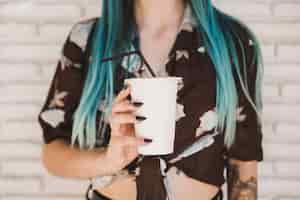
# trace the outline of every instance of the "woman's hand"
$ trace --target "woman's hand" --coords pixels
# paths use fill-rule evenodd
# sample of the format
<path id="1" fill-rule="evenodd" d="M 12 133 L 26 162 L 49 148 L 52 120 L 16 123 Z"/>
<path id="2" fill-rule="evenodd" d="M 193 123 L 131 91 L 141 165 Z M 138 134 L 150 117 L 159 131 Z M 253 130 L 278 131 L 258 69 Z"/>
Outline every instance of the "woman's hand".
<path id="1" fill-rule="evenodd" d="M 127 98 L 130 93 L 130 85 L 125 89 L 121 90 L 114 100 L 111 113 L 109 117 L 109 122 L 111 129 L 111 135 L 109 143 L 106 152 L 106 158 L 111 168 L 112 173 L 119 171 L 136 158 L 138 155 L 137 147 L 140 145 L 144 145 L 151 141 L 143 138 L 137 137 L 135 131 L 134 127 L 134 123 L 146 119 L 145 117 L 137 116 L 135 115 L 135 111 L 143 104 L 139 102 L 131 103 Z"/>

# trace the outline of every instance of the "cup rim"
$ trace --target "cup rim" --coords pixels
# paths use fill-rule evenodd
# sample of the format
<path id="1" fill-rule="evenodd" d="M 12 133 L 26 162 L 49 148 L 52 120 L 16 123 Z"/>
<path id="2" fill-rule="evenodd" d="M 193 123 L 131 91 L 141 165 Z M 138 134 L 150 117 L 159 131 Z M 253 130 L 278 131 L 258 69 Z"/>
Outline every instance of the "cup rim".
<path id="1" fill-rule="evenodd" d="M 138 81 L 153 80 L 171 80 L 169 79 L 173 80 L 171 79 L 178 80 L 182 80 L 183 78 L 184 77 L 174 76 L 168 76 L 166 77 L 139 77 L 127 78 L 123 81 L 131 81 L 129 80 Z"/>

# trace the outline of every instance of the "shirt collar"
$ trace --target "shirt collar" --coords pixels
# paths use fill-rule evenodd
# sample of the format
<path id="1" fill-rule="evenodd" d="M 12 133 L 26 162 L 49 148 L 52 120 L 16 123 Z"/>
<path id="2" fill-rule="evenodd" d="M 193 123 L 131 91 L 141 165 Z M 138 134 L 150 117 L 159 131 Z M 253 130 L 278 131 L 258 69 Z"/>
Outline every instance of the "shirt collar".
<path id="1" fill-rule="evenodd" d="M 186 4 L 184 11 L 184 15 L 180 26 L 179 27 L 177 35 L 174 43 L 170 51 L 168 56 L 171 61 L 176 55 L 176 51 L 187 50 L 193 50 L 197 49 L 201 42 L 198 32 L 196 27 L 197 25 L 196 19 L 193 13 L 189 4 Z M 135 53 L 131 56 L 125 56 L 122 60 L 121 65 L 126 69 L 131 72 L 139 72 L 140 67 L 142 62 L 141 59 L 142 58 Z M 133 28 L 131 38 L 131 42 L 129 52 L 138 52 L 141 54 L 139 46 L 139 35 L 137 29 L 137 25 L 133 23 Z"/>

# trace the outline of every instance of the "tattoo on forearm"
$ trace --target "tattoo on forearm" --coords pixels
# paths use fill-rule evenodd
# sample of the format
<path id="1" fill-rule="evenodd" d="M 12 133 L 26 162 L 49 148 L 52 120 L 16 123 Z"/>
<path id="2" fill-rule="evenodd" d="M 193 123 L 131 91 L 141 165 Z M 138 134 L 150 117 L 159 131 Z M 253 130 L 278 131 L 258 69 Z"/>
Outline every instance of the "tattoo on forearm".
<path id="1" fill-rule="evenodd" d="M 245 181 L 241 181 L 239 171 L 238 165 L 234 164 L 229 164 L 228 171 L 227 170 L 228 184 L 228 192 L 229 200 L 257 200 L 257 180 L 254 176 Z"/>

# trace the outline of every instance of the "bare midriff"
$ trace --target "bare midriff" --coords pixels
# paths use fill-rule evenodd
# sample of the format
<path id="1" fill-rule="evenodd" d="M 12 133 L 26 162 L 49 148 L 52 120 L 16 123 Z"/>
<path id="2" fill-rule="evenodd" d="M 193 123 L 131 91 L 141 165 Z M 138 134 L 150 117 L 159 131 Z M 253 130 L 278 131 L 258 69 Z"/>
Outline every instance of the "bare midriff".
<path id="1" fill-rule="evenodd" d="M 217 186 L 200 181 L 187 176 L 183 173 L 177 174 L 176 172 L 176 168 L 172 168 L 167 172 L 170 173 L 171 187 L 175 195 L 176 199 L 199 200 L 199 196 L 201 196 L 201 200 L 210 200 L 218 193 L 219 189 Z M 96 188 L 97 191 L 106 196 L 114 200 L 136 200 L 137 192 L 136 186 L 135 175 L 128 175 L 119 177 L 110 184 L 104 187 Z"/>

